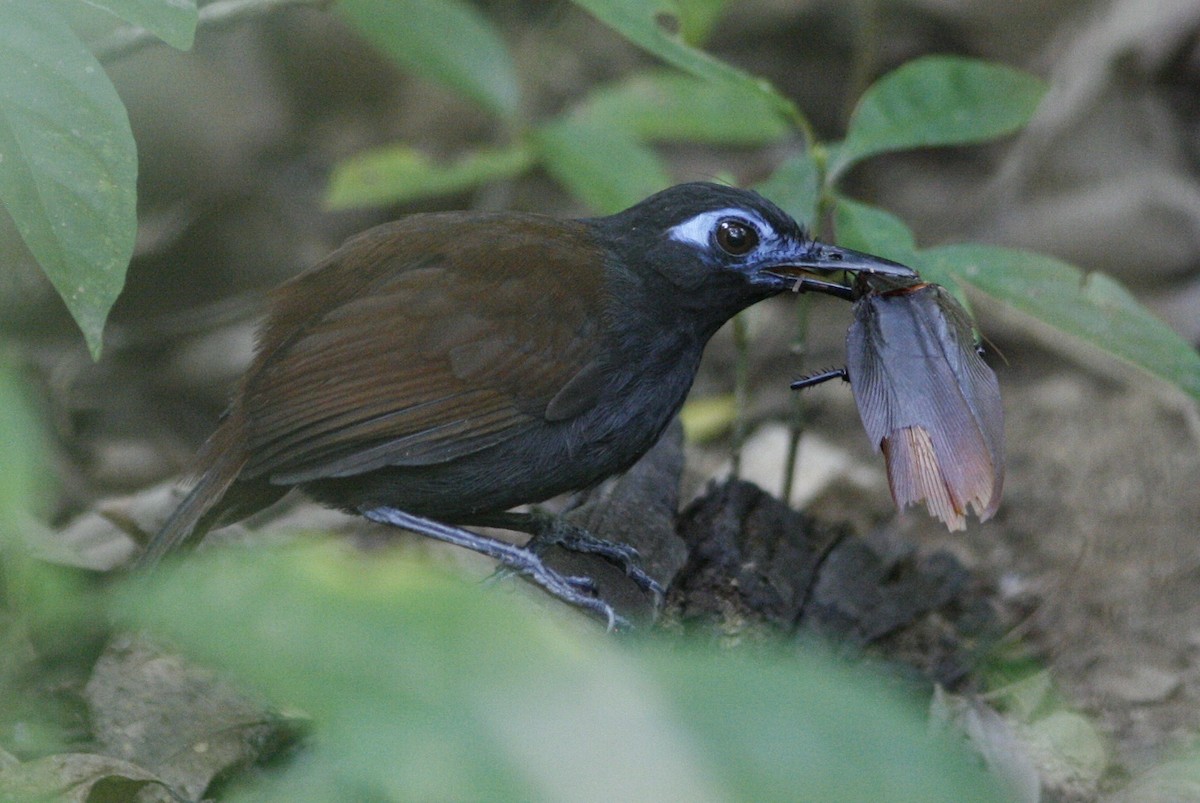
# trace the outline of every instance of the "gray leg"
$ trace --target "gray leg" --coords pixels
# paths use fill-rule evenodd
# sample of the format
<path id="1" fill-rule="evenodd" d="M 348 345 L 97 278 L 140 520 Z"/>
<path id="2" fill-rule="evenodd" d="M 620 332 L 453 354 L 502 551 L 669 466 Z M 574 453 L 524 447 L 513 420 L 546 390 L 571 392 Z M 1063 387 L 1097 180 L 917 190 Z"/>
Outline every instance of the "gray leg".
<path id="1" fill-rule="evenodd" d="M 466 548 L 492 558 L 511 570 L 528 578 L 559 599 L 600 616 L 606 621 L 609 629 L 628 627 L 628 622 L 616 614 L 610 605 L 595 595 L 594 585 L 590 579 L 565 576 L 547 567 L 535 551 L 429 519 L 388 507 L 359 508 L 361 515 L 375 522 L 398 527 L 445 542 Z"/>

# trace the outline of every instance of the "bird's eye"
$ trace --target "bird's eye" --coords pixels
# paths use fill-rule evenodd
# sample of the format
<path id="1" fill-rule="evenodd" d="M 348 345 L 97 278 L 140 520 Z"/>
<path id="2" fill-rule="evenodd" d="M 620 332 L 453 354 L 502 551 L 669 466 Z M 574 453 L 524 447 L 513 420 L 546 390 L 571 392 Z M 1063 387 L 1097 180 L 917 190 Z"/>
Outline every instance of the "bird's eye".
<path id="1" fill-rule="evenodd" d="M 728 218 L 720 221 L 716 227 L 715 234 L 717 244 L 727 253 L 734 256 L 742 256 L 753 250 L 759 243 L 758 231 L 751 225 L 741 220 L 734 218 Z"/>

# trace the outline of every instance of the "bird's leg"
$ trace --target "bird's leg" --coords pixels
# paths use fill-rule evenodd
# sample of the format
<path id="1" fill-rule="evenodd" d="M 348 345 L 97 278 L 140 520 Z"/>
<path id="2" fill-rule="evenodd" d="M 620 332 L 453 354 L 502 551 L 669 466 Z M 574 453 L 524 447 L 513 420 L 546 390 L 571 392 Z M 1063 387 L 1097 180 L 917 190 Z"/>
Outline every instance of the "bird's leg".
<path id="1" fill-rule="evenodd" d="M 593 613 L 605 620 L 609 629 L 627 628 L 630 624 L 615 612 L 609 604 L 595 595 L 594 583 L 588 578 L 564 576 L 545 565 L 535 550 L 510 544 L 506 542 L 389 507 L 360 508 L 360 514 L 372 521 L 401 528 L 448 543 L 463 547 L 495 559 L 509 569 L 528 578 L 552 595 L 570 604 Z"/>
<path id="2" fill-rule="evenodd" d="M 805 292 L 818 292 L 850 301 L 855 299 L 855 288 L 835 282 L 831 282 L 810 278 L 806 276 L 797 278 L 791 290 L 796 293 Z"/>
<path id="3" fill-rule="evenodd" d="M 562 516 L 536 511 L 529 513 L 506 512 L 475 517 L 470 523 L 528 533 L 533 537 L 524 547 L 539 555 L 548 547 L 556 545 L 577 553 L 593 554 L 603 558 L 619 568 L 642 589 L 655 595 L 657 600 L 661 600 L 665 593 L 662 585 L 640 567 L 640 556 L 637 550 L 631 546 L 598 538 L 583 528 L 569 522 Z"/>
<path id="4" fill-rule="evenodd" d="M 790 384 L 790 388 L 796 390 L 812 387 L 834 379 L 840 379 L 849 383 L 849 376 L 846 368 L 839 368 L 837 369 L 830 369 L 806 376 L 794 381 Z"/>

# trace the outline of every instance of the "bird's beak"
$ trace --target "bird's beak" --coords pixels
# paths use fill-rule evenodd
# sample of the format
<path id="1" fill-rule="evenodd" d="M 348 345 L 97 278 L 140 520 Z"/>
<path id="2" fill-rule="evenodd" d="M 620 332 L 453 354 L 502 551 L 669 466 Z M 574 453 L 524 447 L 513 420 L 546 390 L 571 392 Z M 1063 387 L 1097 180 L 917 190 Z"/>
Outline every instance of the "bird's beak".
<path id="1" fill-rule="evenodd" d="M 802 252 L 791 258 L 785 257 L 778 264 L 767 267 L 765 271 L 786 278 L 802 277 L 806 273 L 828 274 L 832 272 L 845 271 L 850 273 L 899 278 L 917 278 L 917 272 L 902 264 L 869 254 L 814 241 Z"/>
<path id="2" fill-rule="evenodd" d="M 830 280 L 831 275 L 844 272 L 858 275 L 918 280 L 917 272 L 902 264 L 879 257 L 845 248 L 809 241 L 803 248 L 780 254 L 777 260 L 772 260 L 758 269 L 756 283 L 771 285 L 781 290 L 815 291 L 850 299 L 854 297 L 851 287 Z"/>

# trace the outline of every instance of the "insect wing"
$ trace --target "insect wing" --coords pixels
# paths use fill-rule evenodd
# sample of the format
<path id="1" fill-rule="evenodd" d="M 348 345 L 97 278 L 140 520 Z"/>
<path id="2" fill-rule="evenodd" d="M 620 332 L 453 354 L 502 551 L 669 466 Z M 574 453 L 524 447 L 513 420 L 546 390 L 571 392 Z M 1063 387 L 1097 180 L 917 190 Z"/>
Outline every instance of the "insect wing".
<path id="1" fill-rule="evenodd" d="M 969 507 L 984 521 L 996 512 L 1003 483 L 1003 415 L 996 376 L 978 354 L 969 318 L 953 296 L 937 285 L 925 284 L 890 293 L 867 292 L 855 302 L 854 319 L 847 337 L 848 372 L 862 422 L 875 449 L 884 452 L 893 497 L 899 507 L 924 500 L 929 511 L 953 530 L 965 528 L 965 515 Z"/>

